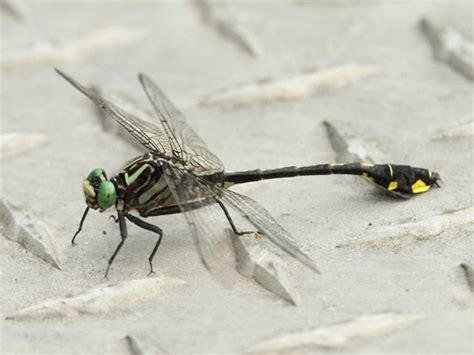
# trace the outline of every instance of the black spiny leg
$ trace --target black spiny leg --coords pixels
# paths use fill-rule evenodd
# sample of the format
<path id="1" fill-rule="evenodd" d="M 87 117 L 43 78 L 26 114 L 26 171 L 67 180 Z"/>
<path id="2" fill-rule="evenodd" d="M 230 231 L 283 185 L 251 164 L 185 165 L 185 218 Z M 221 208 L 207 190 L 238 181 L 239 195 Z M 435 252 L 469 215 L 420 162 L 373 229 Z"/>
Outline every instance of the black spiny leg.
<path id="1" fill-rule="evenodd" d="M 88 206 L 85 210 L 81 219 L 80 222 L 78 229 L 74 235 L 71 241 L 71 244 L 75 245 L 75 239 L 78 234 L 79 234 L 82 229 L 83 225 L 84 222 L 89 210 L 89 208 Z"/>
<path id="2" fill-rule="evenodd" d="M 219 205 L 223 211 L 234 233 L 239 236 L 246 234 L 253 233 L 255 233 L 255 231 L 243 231 L 245 232 L 238 231 L 231 217 L 229 212 L 225 206 L 218 198 L 214 197 L 214 199 Z"/>
<path id="3" fill-rule="evenodd" d="M 127 229 L 126 222 L 124 216 L 122 212 L 118 212 L 118 219 L 121 237 L 121 241 L 116 248 L 116 249 L 111 257 L 108 262 L 108 265 L 106 270 L 105 277 L 106 279 L 108 276 L 109 270 L 116 256 L 120 250 L 124 243 L 127 237 Z"/>
<path id="4" fill-rule="evenodd" d="M 144 229 L 158 234 L 159 236 L 154 248 L 152 252 L 149 257 L 150 272 L 149 275 L 154 274 L 153 265 L 153 259 L 160 245 L 162 239 L 163 233 L 161 229 L 157 226 L 148 223 L 132 215 L 128 214 L 124 216 L 130 221 L 140 227 Z"/>

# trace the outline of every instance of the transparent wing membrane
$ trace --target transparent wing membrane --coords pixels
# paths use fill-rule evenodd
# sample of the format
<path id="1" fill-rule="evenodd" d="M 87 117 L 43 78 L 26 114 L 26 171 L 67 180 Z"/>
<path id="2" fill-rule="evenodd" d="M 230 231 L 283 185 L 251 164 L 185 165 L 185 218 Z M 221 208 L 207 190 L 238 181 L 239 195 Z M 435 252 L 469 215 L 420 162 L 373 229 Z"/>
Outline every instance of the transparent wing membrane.
<path id="1" fill-rule="evenodd" d="M 202 139 L 186 122 L 183 115 L 166 96 L 163 92 L 149 77 L 144 74 L 140 74 L 139 78 L 145 91 L 163 126 L 172 147 L 174 156 L 176 160 L 181 162 L 184 166 L 196 172 L 209 172 L 224 171 L 224 166 L 220 159 L 207 149 L 207 145 Z"/>
<path id="2" fill-rule="evenodd" d="M 202 184 L 198 178 L 191 174 L 168 165 L 165 169 L 165 176 L 171 191 L 179 205 L 187 221 L 195 244 L 197 248 L 202 262 L 206 268 L 214 274 L 220 281 L 225 281 L 224 274 L 233 268 L 234 262 L 233 252 L 228 240 L 219 226 L 225 218 L 223 213 L 217 204 L 209 205 L 209 199 L 213 198 L 212 192 L 206 186 Z"/>
<path id="3" fill-rule="evenodd" d="M 224 189 L 213 185 L 213 189 L 217 188 L 221 190 L 221 200 L 244 217 L 247 220 L 270 241 L 282 250 L 315 272 L 320 273 L 312 259 L 298 248 L 292 238 L 291 234 L 282 227 L 268 212 L 264 207 L 252 199 L 246 196 L 227 189 Z"/>
<path id="4" fill-rule="evenodd" d="M 139 118 L 101 97 L 95 90 L 84 87 L 57 69 L 59 74 L 119 123 L 137 140 L 158 158 L 162 158 L 166 182 L 173 196 L 186 219 L 203 264 L 219 279 L 225 283 L 225 274 L 234 264 L 233 252 L 230 242 L 220 226 L 226 217 L 219 205 L 215 203 L 215 197 L 251 224 L 271 242 L 312 270 L 317 272 L 317 268 L 311 259 L 296 246 L 289 232 L 279 225 L 266 209 L 250 198 L 222 187 L 212 182 L 205 176 L 224 171 L 224 167 L 219 158 L 209 151 L 205 143 L 191 127 L 186 123 L 182 114 L 171 102 L 154 82 L 144 74 L 140 74 L 139 78 L 163 127 L 164 132 L 155 125 Z M 153 210 L 143 211 L 142 216 L 159 215 L 160 205 L 153 206 Z"/>
<path id="5" fill-rule="evenodd" d="M 119 107 L 113 104 L 99 95 L 96 90 L 87 88 L 83 86 L 67 75 L 56 69 L 59 74 L 96 104 L 100 108 L 121 125 L 137 140 L 150 151 L 163 158 L 167 158 L 171 156 L 171 147 L 164 133 L 157 126 L 138 118 Z"/>
<path id="6" fill-rule="evenodd" d="M 312 270 L 318 272 L 316 266 L 312 260 L 296 246 L 290 234 L 270 215 L 266 209 L 255 201 L 248 197 L 214 184 L 201 177 L 192 174 L 169 166 L 166 175 L 175 197 L 179 201 L 193 201 L 212 196 L 219 199 L 250 223 L 270 241 L 282 250 Z M 217 230 L 213 227 L 219 225 L 212 220 L 225 218 L 221 210 L 220 216 L 205 214 L 204 209 L 192 210 L 187 209 L 185 205 L 180 205 L 185 215 L 192 232 L 203 262 L 207 268 L 213 271 L 226 262 L 222 258 L 228 255 L 221 249 L 223 236 L 222 230 Z"/>

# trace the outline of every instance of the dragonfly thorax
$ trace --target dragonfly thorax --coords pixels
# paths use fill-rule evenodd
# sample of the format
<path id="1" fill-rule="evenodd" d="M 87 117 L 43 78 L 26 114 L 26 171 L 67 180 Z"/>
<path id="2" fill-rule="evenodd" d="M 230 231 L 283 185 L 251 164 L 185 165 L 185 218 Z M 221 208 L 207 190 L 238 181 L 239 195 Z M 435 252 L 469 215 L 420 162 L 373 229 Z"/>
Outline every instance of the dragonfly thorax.
<path id="1" fill-rule="evenodd" d="M 89 207 L 93 209 L 99 209 L 99 208 L 103 211 L 112 206 L 116 203 L 117 197 L 117 192 L 114 183 L 107 179 L 107 176 L 104 170 L 99 168 L 93 170 L 83 182 L 83 188 L 86 199 L 86 202 Z"/>

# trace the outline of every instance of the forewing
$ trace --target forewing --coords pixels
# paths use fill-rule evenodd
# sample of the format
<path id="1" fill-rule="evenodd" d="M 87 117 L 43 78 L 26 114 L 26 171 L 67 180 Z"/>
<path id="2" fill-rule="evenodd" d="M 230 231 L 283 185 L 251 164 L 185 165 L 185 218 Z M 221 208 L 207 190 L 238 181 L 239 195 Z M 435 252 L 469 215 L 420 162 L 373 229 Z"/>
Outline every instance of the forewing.
<path id="1" fill-rule="evenodd" d="M 101 97 L 96 90 L 86 88 L 64 73 L 57 69 L 55 70 L 73 86 L 80 91 L 96 104 L 101 109 L 122 126 L 137 140 L 148 150 L 152 152 L 156 155 L 163 158 L 167 158 L 171 156 L 171 148 L 167 138 L 160 128 L 153 124 L 136 117 L 123 109 L 115 105 L 109 101 Z"/>
<path id="2" fill-rule="evenodd" d="M 232 249 L 222 230 L 219 226 L 223 216 L 219 206 L 208 202 L 213 199 L 212 191 L 207 186 L 202 184 L 201 179 L 181 169 L 166 164 L 164 171 L 166 180 L 171 191 L 174 197 L 182 211 L 188 224 L 202 262 L 207 269 L 216 277 L 225 284 L 226 279 L 225 274 L 234 268 L 234 259 Z"/>
<path id="3" fill-rule="evenodd" d="M 206 143 L 203 140 L 186 122 L 183 115 L 167 97 L 161 89 L 145 74 L 140 74 L 139 78 L 148 97 L 159 118 L 168 137 L 172 148 L 175 159 L 181 162 L 182 164 L 198 173 L 201 172 L 212 172 L 224 170 L 223 164 L 218 157 L 208 150 Z"/>

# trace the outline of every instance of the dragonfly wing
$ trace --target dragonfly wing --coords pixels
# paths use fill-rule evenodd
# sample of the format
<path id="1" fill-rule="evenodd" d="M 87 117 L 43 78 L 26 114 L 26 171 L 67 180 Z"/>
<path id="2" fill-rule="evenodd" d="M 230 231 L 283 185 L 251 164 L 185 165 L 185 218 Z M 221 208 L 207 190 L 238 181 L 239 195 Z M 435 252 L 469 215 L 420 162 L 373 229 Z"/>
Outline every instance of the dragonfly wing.
<path id="1" fill-rule="evenodd" d="M 171 147 L 166 136 L 159 127 L 151 123 L 141 119 L 133 115 L 121 108 L 113 104 L 109 101 L 101 97 L 96 90 L 87 88 L 59 70 L 55 70 L 73 86 L 80 91 L 96 104 L 101 109 L 121 125 L 137 140 L 148 150 L 160 157 L 165 158 L 169 157 L 171 154 Z"/>
<path id="2" fill-rule="evenodd" d="M 319 273 L 316 266 L 310 257 L 300 250 L 292 239 L 291 234 L 284 229 L 268 212 L 265 208 L 250 198 L 210 182 L 201 176 L 197 176 L 185 171 L 171 168 L 166 175 L 171 188 L 187 219 L 203 262 L 209 269 L 213 270 L 215 265 L 225 264 L 225 260 L 221 260 L 229 253 L 224 253 L 221 249 L 222 232 L 210 227 L 218 224 L 207 220 L 209 215 L 201 210 L 187 210 L 184 206 L 186 201 L 190 201 L 200 198 L 215 196 L 249 222 L 271 242 L 304 265 Z"/>
<path id="3" fill-rule="evenodd" d="M 224 171 L 224 165 L 218 157 L 208 150 L 206 143 L 202 139 L 185 120 L 183 115 L 167 97 L 161 89 L 146 74 L 140 74 L 139 79 L 145 91 L 163 126 L 164 130 L 168 137 L 176 159 L 182 163 L 188 168 L 196 172 L 209 172 Z"/>
<path id="4" fill-rule="evenodd" d="M 222 213 L 219 206 L 215 203 L 210 204 L 209 201 L 213 199 L 212 192 L 195 176 L 181 169 L 176 168 L 170 165 L 166 165 L 164 170 L 166 181 L 188 224 L 202 262 L 207 269 L 218 279 L 226 285 L 226 274 L 235 268 L 234 254 L 229 239 L 224 238 L 221 227 L 219 229 L 219 222 L 222 222 Z"/>
<path id="5" fill-rule="evenodd" d="M 214 192 L 219 196 L 220 200 L 233 209 L 252 224 L 258 231 L 263 233 L 264 237 L 288 254 L 315 272 L 319 273 L 318 269 L 311 258 L 297 247 L 290 233 L 283 228 L 269 213 L 264 207 L 249 197 L 221 187 L 216 185 L 211 187 Z"/>

